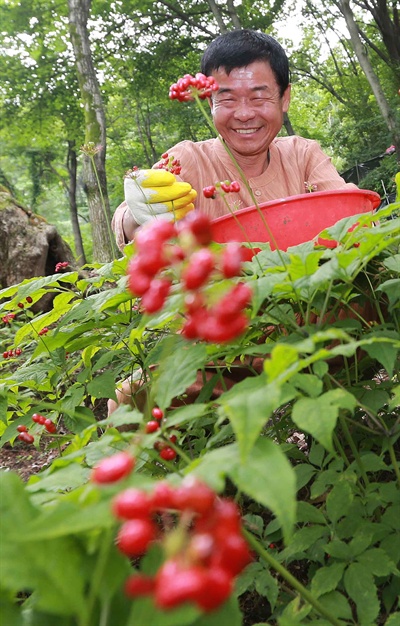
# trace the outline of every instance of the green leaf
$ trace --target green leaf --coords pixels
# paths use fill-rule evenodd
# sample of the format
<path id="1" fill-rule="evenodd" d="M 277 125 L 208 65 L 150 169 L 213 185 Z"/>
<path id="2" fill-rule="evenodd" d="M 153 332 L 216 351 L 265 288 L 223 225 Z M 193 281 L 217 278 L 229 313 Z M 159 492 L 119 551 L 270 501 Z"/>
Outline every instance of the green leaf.
<path id="1" fill-rule="evenodd" d="M 319 602 L 333 615 L 338 618 L 341 618 L 347 620 L 352 621 L 352 611 L 349 603 L 346 597 L 341 593 L 335 590 L 324 595 L 319 598 Z"/>
<path id="2" fill-rule="evenodd" d="M 389 377 L 393 377 L 394 368 L 397 356 L 399 350 L 398 346 L 383 342 L 379 342 L 368 345 L 369 344 L 364 345 L 365 350 L 369 356 L 377 361 L 383 366 L 387 373 Z M 399 290 L 400 288 L 400 279 L 399 281 Z"/>
<path id="3" fill-rule="evenodd" d="M 196 617 L 198 617 L 200 612 L 194 605 L 186 604 L 176 609 L 169 611 L 162 611 L 155 609 L 152 598 L 140 598 L 133 602 L 130 614 L 126 626 L 185 626 L 195 624 Z"/>
<path id="4" fill-rule="evenodd" d="M 379 548 L 371 548 L 357 557 L 358 562 L 365 567 L 365 570 L 376 576 L 386 576 L 392 573 L 399 573 L 394 563 L 383 549 Z"/>
<path id="5" fill-rule="evenodd" d="M 328 536 L 329 532 L 328 528 L 326 526 L 318 525 L 314 525 L 310 526 L 306 526 L 295 532 L 292 539 L 281 555 L 285 559 L 289 559 L 295 555 L 300 554 L 306 551 L 324 536 Z"/>
<path id="6" fill-rule="evenodd" d="M 278 519 L 281 525 L 286 543 L 290 540 L 293 530 L 296 512 L 296 478 L 292 467 L 279 446 L 269 439 L 260 437 L 253 449 L 245 464 L 239 464 L 228 470 L 231 478 L 238 488 L 256 501 L 270 509 Z"/>
<path id="7" fill-rule="evenodd" d="M 249 378 L 228 393 L 223 395 L 219 401 L 221 406 L 219 413 L 229 418 L 236 436 L 240 450 L 240 455 L 242 462 L 248 457 L 262 429 L 272 414 L 282 403 L 282 390 L 276 383 L 266 384 L 265 379 L 262 375 L 256 378 Z"/>
<path id="8" fill-rule="evenodd" d="M 197 375 L 197 371 L 205 365 L 207 357 L 206 347 L 201 344 L 194 344 L 192 345 L 181 345 L 167 357 L 163 359 L 157 373 L 153 386 L 153 390 L 155 402 L 163 409 L 169 407 L 173 399 L 183 393 L 196 379 Z"/>
<path id="9" fill-rule="evenodd" d="M 85 611 L 83 592 L 85 581 L 81 575 L 82 561 L 80 550 L 77 544 L 69 537 L 61 539 L 47 539 L 43 541 L 24 542 L 24 533 L 29 521 L 37 517 L 38 513 L 30 504 L 27 493 L 21 481 L 12 472 L 0 474 L 2 492 L 0 516 L 1 527 L 1 554 L 3 586 L 14 592 L 25 590 L 37 591 L 36 604 L 38 608 L 62 615 L 83 615 Z"/>
<path id="10" fill-rule="evenodd" d="M 88 383 L 87 388 L 89 394 L 96 398 L 115 398 L 115 379 L 114 375 L 111 371 L 107 371 L 103 373 L 96 376 L 93 380 Z"/>
<path id="11" fill-rule="evenodd" d="M 341 408 L 353 411 L 357 403 L 356 398 L 348 392 L 342 389 L 335 389 L 325 393 L 318 398 L 300 398 L 294 405 L 292 415 L 292 419 L 299 428 L 309 433 L 313 436 L 330 452 L 334 452 L 332 438 L 340 410 Z"/>
<path id="12" fill-rule="evenodd" d="M 264 569 L 255 580 L 255 588 L 257 593 L 267 598 L 273 612 L 275 608 L 279 593 L 279 587 L 277 581 L 271 574 L 268 570 Z"/>
<path id="13" fill-rule="evenodd" d="M 317 598 L 322 595 L 335 590 L 341 580 L 346 564 L 344 563 L 332 563 L 331 565 L 319 568 L 311 581 L 311 591 Z"/>
<path id="14" fill-rule="evenodd" d="M 354 498 L 354 495 L 350 485 L 347 480 L 340 480 L 332 489 L 327 496 L 326 507 L 327 514 L 330 520 L 335 524 L 341 517 L 345 515 Z"/>
<path id="15" fill-rule="evenodd" d="M 385 622 L 384 626 L 399 626 L 400 622 L 400 612 L 396 612 L 396 613 L 391 614 Z"/>
<path id="16" fill-rule="evenodd" d="M 374 579 L 365 569 L 360 563 L 351 563 L 345 573 L 344 578 L 344 584 L 346 591 L 350 597 L 356 604 L 357 610 L 358 623 L 362 626 L 369 626 L 374 624 L 380 609 L 380 604 L 377 595 L 377 589 L 374 583 Z"/>

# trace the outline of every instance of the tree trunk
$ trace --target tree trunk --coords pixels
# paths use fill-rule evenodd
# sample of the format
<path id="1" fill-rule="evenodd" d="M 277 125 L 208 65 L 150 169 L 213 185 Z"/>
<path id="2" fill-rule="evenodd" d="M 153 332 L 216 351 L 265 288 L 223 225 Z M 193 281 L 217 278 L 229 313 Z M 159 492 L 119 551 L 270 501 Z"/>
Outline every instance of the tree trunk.
<path id="1" fill-rule="evenodd" d="M 288 135 L 291 136 L 295 135 L 296 134 L 291 123 L 288 113 L 284 113 L 283 124 L 285 128 Z"/>
<path id="2" fill-rule="evenodd" d="M 68 141 L 68 146 L 67 167 L 69 175 L 69 183 L 68 190 L 69 202 L 70 216 L 73 232 L 77 261 L 80 266 L 86 263 L 86 259 L 83 244 L 79 223 L 76 198 L 77 182 L 77 156 L 75 146 L 75 142 Z"/>
<path id="3" fill-rule="evenodd" d="M 89 213 L 92 229 L 94 262 L 107 262 L 115 258 L 116 250 L 115 242 L 111 230 L 111 216 L 107 192 L 105 163 L 106 149 L 106 136 L 105 113 L 99 86 L 92 59 L 87 23 L 91 4 L 91 0 L 68 0 L 69 14 L 69 29 L 76 62 L 77 73 L 81 96 L 84 107 L 85 123 L 84 170 L 85 191 L 88 199 Z"/>
<path id="4" fill-rule="evenodd" d="M 365 51 L 364 46 L 359 36 L 357 25 L 355 21 L 353 13 L 348 0 L 339 0 L 339 6 L 345 19 L 346 23 L 355 52 L 361 67 L 364 72 L 373 92 L 382 115 L 390 132 L 397 151 L 397 157 L 400 162 L 400 129 L 397 124 L 395 116 L 384 94 L 378 77 L 374 71 L 370 61 Z"/>

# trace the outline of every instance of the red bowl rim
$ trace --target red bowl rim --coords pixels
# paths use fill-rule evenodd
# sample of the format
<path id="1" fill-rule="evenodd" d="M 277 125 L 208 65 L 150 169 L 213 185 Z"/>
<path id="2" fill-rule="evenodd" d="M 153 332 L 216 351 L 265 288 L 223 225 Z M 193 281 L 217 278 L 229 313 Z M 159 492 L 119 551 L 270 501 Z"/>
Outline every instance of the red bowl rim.
<path id="1" fill-rule="evenodd" d="M 338 189 L 336 190 L 329 190 L 317 192 L 299 194 L 265 202 L 258 205 L 258 209 L 264 209 L 278 205 L 294 203 L 300 201 L 308 201 L 313 198 L 325 197 L 341 195 L 368 197 L 371 198 L 372 204 L 372 210 L 376 209 L 379 205 L 381 201 L 379 194 L 371 190 L 359 189 Z M 249 213 L 257 209 L 255 205 L 250 206 L 234 211 L 235 216 Z M 213 224 L 218 223 L 232 217 L 233 213 L 229 213 L 212 220 Z"/>

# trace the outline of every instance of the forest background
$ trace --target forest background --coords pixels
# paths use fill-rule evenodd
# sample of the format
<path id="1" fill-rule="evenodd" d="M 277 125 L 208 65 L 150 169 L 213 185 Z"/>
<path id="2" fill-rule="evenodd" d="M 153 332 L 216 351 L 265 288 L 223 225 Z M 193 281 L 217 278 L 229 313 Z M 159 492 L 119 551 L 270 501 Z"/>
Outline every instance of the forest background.
<path id="1" fill-rule="evenodd" d="M 202 52 L 217 33 L 240 27 L 260 29 L 277 37 L 289 53 L 293 87 L 291 108 L 282 133 L 293 133 L 318 140 L 340 171 L 384 153 L 391 146 L 399 146 L 400 27 L 398 10 L 392 2 L 334 0 L 294 2 L 290 0 L 246 1 L 135 1 L 71 0 L 67 3 L 50 0 L 1 1 L 0 106 L 0 182 L 24 205 L 57 226 L 72 247 L 81 264 L 86 260 L 109 261 L 113 254 L 106 222 L 123 198 L 123 175 L 131 166 L 150 167 L 168 147 L 183 139 L 201 140 L 210 136 L 199 113 L 192 107 L 168 100 L 168 86 L 185 73 L 197 73 Z M 394 191 L 395 153 L 361 181 L 360 186 L 376 190 L 382 197 Z M 102 189 L 100 195 L 90 159 L 79 150 L 88 141 L 103 147 L 94 157 Z"/>

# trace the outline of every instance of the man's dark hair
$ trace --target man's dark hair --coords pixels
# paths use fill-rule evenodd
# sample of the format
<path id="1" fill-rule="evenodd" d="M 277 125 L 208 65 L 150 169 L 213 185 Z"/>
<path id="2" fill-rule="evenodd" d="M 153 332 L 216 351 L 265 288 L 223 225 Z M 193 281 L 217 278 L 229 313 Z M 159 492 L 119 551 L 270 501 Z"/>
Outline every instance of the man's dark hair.
<path id="1" fill-rule="evenodd" d="M 287 56 L 284 50 L 277 40 L 267 34 L 249 29 L 239 29 L 218 36 L 206 49 L 201 60 L 201 72 L 207 76 L 222 67 L 228 75 L 235 68 L 244 67 L 256 61 L 265 61 L 269 63 L 278 85 L 281 97 L 289 84 L 289 65 Z"/>

